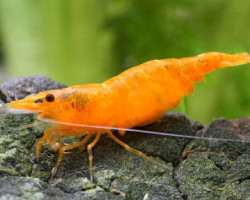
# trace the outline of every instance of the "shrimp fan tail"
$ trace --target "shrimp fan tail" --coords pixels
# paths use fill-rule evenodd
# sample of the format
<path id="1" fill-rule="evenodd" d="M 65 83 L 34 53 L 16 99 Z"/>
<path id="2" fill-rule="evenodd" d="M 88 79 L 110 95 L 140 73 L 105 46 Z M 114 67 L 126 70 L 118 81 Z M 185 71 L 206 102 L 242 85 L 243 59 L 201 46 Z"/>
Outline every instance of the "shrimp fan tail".
<path id="1" fill-rule="evenodd" d="M 250 55 L 247 53 L 240 53 L 232 55 L 223 53 L 219 53 L 213 52 L 215 53 L 208 53 L 197 56 L 198 62 L 202 63 L 201 64 L 201 69 L 204 74 L 208 73 L 218 68 L 221 68 L 235 66 L 249 63 L 250 61 Z"/>
<path id="2" fill-rule="evenodd" d="M 250 62 L 250 55 L 246 53 L 241 53 L 232 55 L 223 53 L 213 52 L 209 52 L 211 53 L 205 53 L 194 57 L 186 58 L 179 59 L 180 64 L 182 69 L 182 72 L 192 80 L 190 81 L 197 82 L 201 81 L 204 79 L 204 75 L 217 69 L 227 67 L 239 65 L 246 64 Z"/>

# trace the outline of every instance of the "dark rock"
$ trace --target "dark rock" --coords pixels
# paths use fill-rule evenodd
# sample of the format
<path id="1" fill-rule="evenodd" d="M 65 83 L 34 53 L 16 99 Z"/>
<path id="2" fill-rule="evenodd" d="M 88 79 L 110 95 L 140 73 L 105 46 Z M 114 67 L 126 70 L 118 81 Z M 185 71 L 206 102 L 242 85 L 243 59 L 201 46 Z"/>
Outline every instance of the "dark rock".
<path id="1" fill-rule="evenodd" d="M 230 121 L 223 119 L 216 120 L 211 124 L 203 135 L 204 137 L 221 138 L 232 140 L 240 140 L 244 137 L 243 142 L 234 142 L 210 140 L 194 140 L 188 145 L 183 153 L 185 160 L 180 164 L 175 177 L 179 186 L 179 191 L 186 195 L 191 199 L 246 199 L 247 195 L 240 192 L 248 190 L 244 187 L 249 184 L 250 176 L 250 145 L 249 140 L 245 137 L 248 136 L 245 130 L 249 130 L 250 126 L 250 119 L 248 118 L 238 120 Z M 244 140 L 249 142 L 244 144 Z M 242 122 L 244 122 L 244 126 L 242 126 Z M 248 196 L 249 198 L 249 192 L 247 192 Z"/>
<path id="2" fill-rule="evenodd" d="M 8 81 L 4 83 L 0 84 L 0 100 L 6 103 L 12 101 L 6 96 L 5 92 L 7 92 L 11 99 L 13 100 L 18 99 L 22 99 L 28 95 L 37 93 L 41 91 L 49 90 L 58 89 L 66 87 L 65 85 L 52 81 L 51 79 L 44 76 L 39 75 L 35 75 L 33 76 L 19 77 L 13 78 Z M 1 91 L 4 89 L 5 91 Z"/>

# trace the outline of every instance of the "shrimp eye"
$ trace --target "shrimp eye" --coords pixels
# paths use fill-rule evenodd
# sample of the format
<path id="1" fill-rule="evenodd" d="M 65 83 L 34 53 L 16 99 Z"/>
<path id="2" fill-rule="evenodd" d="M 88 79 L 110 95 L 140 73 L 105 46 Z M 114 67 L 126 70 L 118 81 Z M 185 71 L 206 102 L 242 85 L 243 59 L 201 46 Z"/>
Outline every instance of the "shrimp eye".
<path id="1" fill-rule="evenodd" d="M 43 100 L 41 99 L 37 99 L 39 100 L 34 101 L 34 103 L 43 103 Z"/>
<path id="2" fill-rule="evenodd" d="M 48 94 L 45 98 L 47 102 L 53 102 L 55 98 L 53 94 Z"/>

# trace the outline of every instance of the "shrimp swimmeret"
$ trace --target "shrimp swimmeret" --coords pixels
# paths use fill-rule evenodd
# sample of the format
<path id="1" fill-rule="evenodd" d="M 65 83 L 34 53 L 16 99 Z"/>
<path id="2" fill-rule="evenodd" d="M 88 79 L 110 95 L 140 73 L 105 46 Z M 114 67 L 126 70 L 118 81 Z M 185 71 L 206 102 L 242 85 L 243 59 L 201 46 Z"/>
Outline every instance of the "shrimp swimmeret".
<path id="1" fill-rule="evenodd" d="M 138 150 L 132 148 L 114 136 L 110 127 L 116 127 L 121 135 L 124 135 L 126 130 L 133 127 L 148 125 L 163 116 L 167 109 L 173 109 L 178 105 L 184 95 L 192 94 L 194 83 L 203 80 L 203 75 L 219 68 L 245 64 L 250 62 L 250 57 L 248 53 L 243 53 L 232 55 L 221 53 L 211 52 L 192 57 L 177 59 L 152 60 L 135 67 L 131 68 L 116 76 L 100 84 L 94 84 L 78 85 L 61 89 L 41 92 L 17 101 L 13 101 L 5 105 L 8 110 L 17 109 L 39 113 L 38 118 L 47 120 L 47 122 L 53 122 L 54 126 L 46 128 L 43 136 L 37 144 L 36 151 L 36 155 L 39 156 L 42 143 L 45 141 L 53 147 L 58 143 L 59 154 L 57 162 L 52 171 L 52 177 L 54 176 L 63 157 L 65 151 L 82 146 L 88 142 L 92 135 L 95 135 L 95 139 L 87 146 L 89 157 L 89 164 L 90 176 L 92 180 L 92 153 L 91 149 L 96 145 L 103 131 L 107 133 L 109 137 L 127 150 L 155 163 L 163 166 L 163 164 L 159 163 Z M 62 136 L 70 136 L 79 137 L 86 136 L 79 142 L 63 146 L 61 139 Z M 88 125 L 86 127 L 78 125 Z M 94 126 L 104 127 L 98 128 Z"/>

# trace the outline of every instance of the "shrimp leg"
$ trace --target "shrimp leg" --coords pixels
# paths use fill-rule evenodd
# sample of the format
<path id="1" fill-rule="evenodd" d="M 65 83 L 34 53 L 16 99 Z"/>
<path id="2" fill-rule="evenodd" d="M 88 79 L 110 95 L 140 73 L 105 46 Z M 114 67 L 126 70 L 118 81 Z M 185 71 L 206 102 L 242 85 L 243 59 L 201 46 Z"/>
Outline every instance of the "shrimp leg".
<path id="1" fill-rule="evenodd" d="M 68 150 L 70 150 L 78 147 L 85 144 L 90 138 L 92 136 L 92 132 L 89 132 L 84 139 L 79 142 L 69 145 L 63 146 L 64 147 L 59 146 L 59 154 L 56 165 L 55 166 L 52 170 L 51 175 L 51 179 L 52 179 L 57 171 L 58 168 L 62 160 L 64 152 Z"/>
<path id="2" fill-rule="evenodd" d="M 61 135 L 66 135 L 68 134 L 63 134 L 57 133 L 52 137 L 50 137 L 50 134 L 54 131 L 70 130 L 66 127 L 53 127 L 51 128 L 47 128 L 44 133 L 44 135 L 38 142 L 36 148 L 36 156 L 39 157 L 41 146 L 44 141 L 46 141 L 51 147 L 51 148 L 55 150 L 56 148 L 54 140 L 55 141 L 58 137 L 59 139 L 59 145 L 61 145 L 60 141 L 61 139 L 60 140 Z"/>
<path id="3" fill-rule="evenodd" d="M 112 130 L 108 130 L 106 131 L 109 137 L 124 148 L 128 151 L 134 153 L 139 156 L 140 156 L 149 161 L 161 167 L 166 168 L 168 167 L 164 164 L 159 162 L 143 153 L 142 152 L 131 147 L 114 136 L 112 132 L 110 131 Z"/>
<path id="4" fill-rule="evenodd" d="M 96 144 L 100 138 L 100 137 L 102 133 L 103 132 L 99 130 L 97 133 L 96 137 L 95 138 L 87 147 L 89 158 L 89 170 L 91 183 L 93 180 L 93 175 L 92 170 L 93 172 L 92 159 L 93 161 L 92 149 Z"/>
<path id="5" fill-rule="evenodd" d="M 49 140 L 49 136 L 53 131 L 57 131 L 58 129 L 58 127 L 51 127 L 53 128 L 46 129 L 43 136 L 38 142 L 36 148 L 36 155 L 37 159 L 39 157 L 42 144 L 45 140 Z"/>

